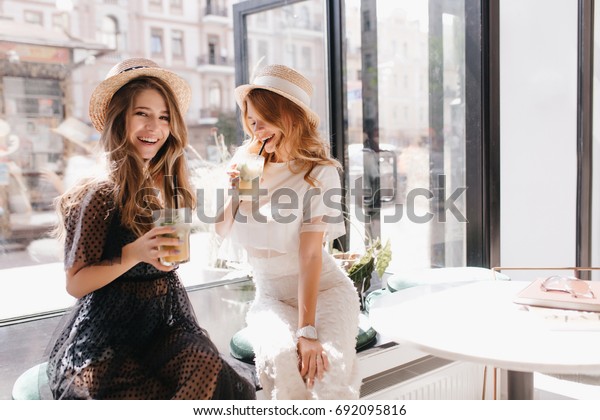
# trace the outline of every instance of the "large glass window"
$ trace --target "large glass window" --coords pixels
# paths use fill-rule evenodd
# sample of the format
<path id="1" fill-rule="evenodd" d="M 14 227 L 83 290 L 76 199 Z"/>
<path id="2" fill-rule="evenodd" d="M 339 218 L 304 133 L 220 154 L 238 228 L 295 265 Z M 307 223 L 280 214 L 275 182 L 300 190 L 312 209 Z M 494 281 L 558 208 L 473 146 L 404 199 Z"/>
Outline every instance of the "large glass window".
<path id="1" fill-rule="evenodd" d="M 51 272 L 47 265 L 60 260 L 60 250 L 56 241 L 48 237 L 48 231 L 54 226 L 56 219 L 53 202 L 58 193 L 57 187 L 51 181 L 50 175 L 63 176 L 65 159 L 68 151 L 60 137 L 50 129 L 63 121 L 63 110 L 65 105 L 59 80 L 39 78 L 29 74 L 29 77 L 2 77 L 4 114 L 0 119 L 0 174 L 0 229 L 0 270 L 3 281 L 1 286 L 0 320 L 38 313 L 65 306 L 64 294 L 64 274 L 60 268 L 56 271 L 58 283 L 47 277 Z M 53 287 L 62 287 L 53 293 L 45 293 Z"/>
<path id="2" fill-rule="evenodd" d="M 188 158 L 199 188 L 204 188 L 204 214 L 212 216 L 216 205 L 215 189 L 226 185 L 225 166 L 229 155 L 242 141 L 232 88 L 237 84 L 247 82 L 259 67 L 276 62 L 292 66 L 307 76 L 316 87 L 312 105 L 321 118 L 322 136 L 332 141 L 332 152 L 343 164 L 347 190 L 348 234 L 336 247 L 361 252 L 369 239 L 391 240 L 393 256 L 389 271 L 412 267 L 466 265 L 465 192 L 460 189 L 466 185 L 465 120 L 465 1 L 416 1 L 344 0 L 334 28 L 332 10 L 340 3 L 317 0 L 258 2 L 235 2 L 232 10 L 220 10 L 225 2 L 205 2 L 207 8 L 220 12 L 195 26 L 184 16 L 171 15 L 168 22 L 157 21 L 154 9 L 168 3 L 147 0 L 145 10 L 136 10 L 133 2 L 99 3 L 95 18 L 101 26 L 69 28 L 74 36 L 95 41 L 86 48 L 71 50 L 71 43 L 64 47 L 21 48 L 2 46 L 8 53 L 1 60 L 8 72 L 2 79 L 3 120 L 8 128 L 0 125 L 0 150 L 12 150 L 0 160 L 0 270 L 3 278 L 35 278 L 34 283 L 11 283 L 9 293 L 0 294 L 1 319 L 61 309 L 73 300 L 65 292 L 60 249 L 47 232 L 56 220 L 52 201 L 59 195 L 52 174 L 64 180 L 67 160 L 82 151 L 54 130 L 70 116 L 83 123 L 86 140 L 96 145 L 99 135 L 92 128 L 86 113 L 90 94 L 112 66 L 134 51 L 145 51 L 149 57 L 164 64 L 165 38 L 174 57 L 185 51 L 198 60 L 177 60 L 175 71 L 191 83 L 195 95 L 186 118 L 191 146 Z M 227 280 L 238 267 L 224 260 L 210 223 L 200 223 L 192 235 L 192 260 L 178 269 L 186 286 Z M 68 23 L 80 22 L 82 9 L 75 8 L 68 13 Z M 146 28 L 146 37 L 130 35 L 133 27 Z M 189 39 L 203 41 L 184 46 L 183 31 Z M 235 53 L 236 67 L 222 58 Z M 24 12 L 6 7 L 5 13 L 19 16 Z M 235 9 L 243 10 L 243 20 L 235 21 Z M 236 36 L 244 34 L 235 41 L 231 34 L 232 22 Z M 32 299 L 31 289 L 41 292 Z M 202 16 L 200 2 L 194 8 Z"/>
<path id="3" fill-rule="evenodd" d="M 336 156 L 344 162 L 347 189 L 348 235 L 344 250 L 362 252 L 368 244 L 378 240 L 391 243 L 393 258 L 389 269 L 393 271 L 418 267 L 462 266 L 467 264 L 466 171 L 466 151 L 465 14 L 465 1 L 447 2 L 436 0 L 421 2 L 405 0 L 386 2 L 371 0 L 346 0 L 343 6 L 344 20 L 342 74 L 346 97 L 330 115 L 327 111 L 336 98 L 318 97 L 329 90 L 330 61 L 314 62 L 311 57 L 323 57 L 323 40 L 334 35 L 326 30 L 326 14 L 330 12 L 330 6 L 318 1 L 272 1 L 272 8 L 249 8 L 244 16 L 243 59 L 238 70 L 239 82 L 247 82 L 256 66 L 280 61 L 305 73 L 317 86 L 313 105 L 330 126 L 321 128 L 326 131 L 340 119 L 344 121 L 344 133 L 336 132 L 331 136 L 343 137 L 343 151 Z M 261 56 L 253 47 L 263 45 Z"/>
<path id="4" fill-rule="evenodd" d="M 391 241 L 393 258 L 390 267 L 392 271 L 414 267 L 459 266 L 466 264 L 465 169 L 465 103 L 464 2 L 417 2 L 406 0 L 383 2 L 372 0 L 346 0 L 346 57 L 348 126 L 346 175 L 350 193 L 349 202 L 351 250 L 360 250 L 364 243 L 379 238 L 384 242 Z"/>

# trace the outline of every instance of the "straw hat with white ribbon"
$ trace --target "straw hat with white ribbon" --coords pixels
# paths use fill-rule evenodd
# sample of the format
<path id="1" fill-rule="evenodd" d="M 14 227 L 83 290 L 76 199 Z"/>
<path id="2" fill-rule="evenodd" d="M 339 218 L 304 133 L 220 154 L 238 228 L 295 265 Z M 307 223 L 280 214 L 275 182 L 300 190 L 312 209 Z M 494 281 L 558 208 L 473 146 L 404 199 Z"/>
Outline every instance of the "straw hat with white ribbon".
<path id="1" fill-rule="evenodd" d="M 93 92 L 90 100 L 89 111 L 90 120 L 96 129 L 101 132 L 104 128 L 108 105 L 114 94 L 122 87 L 130 81 L 136 78 L 144 76 L 152 76 L 162 80 L 170 87 L 174 94 L 178 103 L 180 110 L 183 116 L 187 112 L 191 98 L 191 89 L 188 83 L 182 78 L 176 74 L 168 70 L 161 68 L 158 64 L 151 60 L 143 58 L 129 58 L 115 65 L 108 73 L 104 81 L 99 84 Z"/>
<path id="2" fill-rule="evenodd" d="M 275 64 L 265 66 L 258 71 L 252 83 L 238 86 L 235 90 L 235 97 L 238 104 L 243 111 L 245 98 L 249 92 L 255 89 L 264 89 L 278 94 L 293 102 L 305 111 L 310 120 L 315 126 L 319 126 L 319 117 L 310 107 L 310 103 L 313 92 L 313 86 L 310 81 L 297 71 L 289 67 L 282 65 Z"/>

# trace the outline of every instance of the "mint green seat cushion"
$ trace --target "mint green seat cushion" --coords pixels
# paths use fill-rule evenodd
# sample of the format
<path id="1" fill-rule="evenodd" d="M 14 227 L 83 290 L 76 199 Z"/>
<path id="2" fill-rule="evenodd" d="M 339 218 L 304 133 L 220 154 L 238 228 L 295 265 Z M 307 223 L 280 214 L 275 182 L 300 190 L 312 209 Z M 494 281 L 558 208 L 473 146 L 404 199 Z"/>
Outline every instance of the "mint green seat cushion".
<path id="1" fill-rule="evenodd" d="M 250 342 L 249 329 L 246 327 L 234 334 L 230 341 L 230 355 L 243 362 L 254 364 L 254 352 Z M 359 327 L 357 337 L 356 351 L 360 351 L 370 347 L 376 343 L 376 331 L 373 329 L 367 316 L 363 314 L 360 314 L 359 319 Z"/>
<path id="2" fill-rule="evenodd" d="M 442 284 L 464 282 L 490 280 L 510 280 L 510 278 L 504 274 L 486 268 L 478 267 L 446 267 L 442 268 L 414 269 L 397 272 L 388 277 L 387 282 L 387 288 L 392 292 L 398 291 L 404 289 L 417 286 Z"/>
<path id="3" fill-rule="evenodd" d="M 254 357 L 255 357 L 253 349 L 250 343 L 250 336 L 248 328 L 244 328 L 234 334 L 230 341 L 230 354 L 235 358 L 241 361 L 248 363 L 254 364 Z"/>
<path id="4" fill-rule="evenodd" d="M 42 398 L 40 394 L 40 387 L 47 387 L 48 382 L 46 374 L 47 362 L 43 362 L 28 369 L 18 377 L 13 386 L 12 393 L 12 400 L 41 400 Z"/>
<path id="5" fill-rule="evenodd" d="M 392 293 L 389 289 L 385 288 L 386 289 L 378 289 L 371 292 L 365 297 L 364 306 L 364 311 L 368 314 L 370 309 L 375 301 L 380 297 Z"/>
<path id="6" fill-rule="evenodd" d="M 357 338 L 356 351 L 359 352 L 366 349 L 372 347 L 376 343 L 377 339 L 377 332 L 373 328 L 368 317 L 363 312 L 359 316 L 359 328 Z"/>

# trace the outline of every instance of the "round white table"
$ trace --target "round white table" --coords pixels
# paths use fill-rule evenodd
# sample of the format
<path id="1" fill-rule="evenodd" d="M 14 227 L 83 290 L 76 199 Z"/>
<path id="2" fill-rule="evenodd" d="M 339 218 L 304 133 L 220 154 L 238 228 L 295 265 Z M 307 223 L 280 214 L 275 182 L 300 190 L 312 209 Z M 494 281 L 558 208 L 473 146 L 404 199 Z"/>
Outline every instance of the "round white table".
<path id="1" fill-rule="evenodd" d="M 514 296 L 527 286 L 528 282 L 490 280 L 460 284 L 452 286 L 420 286 L 399 291 L 376 299 L 368 312 L 373 326 L 379 333 L 399 343 L 405 343 L 433 355 L 451 360 L 472 362 L 493 366 L 507 370 L 508 399 L 533 399 L 533 372 L 556 374 L 600 374 L 600 321 L 581 324 L 572 324 L 574 328 L 553 322 L 521 305 L 513 303 Z"/>

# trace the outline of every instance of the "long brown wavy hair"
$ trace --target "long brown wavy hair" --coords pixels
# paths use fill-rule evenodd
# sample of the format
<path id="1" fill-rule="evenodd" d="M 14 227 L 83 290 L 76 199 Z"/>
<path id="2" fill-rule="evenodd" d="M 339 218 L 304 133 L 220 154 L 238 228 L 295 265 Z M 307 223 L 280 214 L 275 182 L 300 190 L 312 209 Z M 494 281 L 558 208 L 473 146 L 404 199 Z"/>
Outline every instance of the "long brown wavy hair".
<path id="1" fill-rule="evenodd" d="M 279 129 L 282 135 L 281 144 L 284 144 L 294 162 L 290 169 L 296 173 L 305 173 L 304 178 L 311 186 L 315 186 L 315 180 L 310 175 L 313 168 L 318 165 L 332 165 L 340 170 L 341 166 L 339 162 L 331 157 L 329 143 L 322 139 L 318 131 L 318 127 L 311 122 L 302 108 L 291 101 L 280 95 L 264 89 L 257 88 L 250 91 L 245 98 L 245 103 L 250 100 L 258 117 Z M 258 153 L 261 143 L 253 137 L 253 131 L 248 122 L 247 108 L 245 104 L 242 114 L 242 123 L 246 134 L 250 137 L 246 142 L 247 149 L 253 153 Z M 265 156 L 266 164 L 274 158 L 274 152 Z"/>
<path id="2" fill-rule="evenodd" d="M 162 207 L 154 185 L 163 185 L 163 201 L 168 208 L 176 199 L 179 207 L 195 208 L 196 200 L 189 178 L 187 164 L 184 151 L 188 144 L 187 129 L 173 92 L 166 83 L 155 77 L 144 76 L 132 80 L 118 90 L 113 96 L 109 104 L 105 125 L 100 141 L 106 154 L 108 169 L 108 178 L 115 205 L 120 212 L 121 224 L 140 237 L 153 227 L 153 211 Z M 149 162 L 145 162 L 137 153 L 128 138 L 126 130 L 126 120 L 137 94 L 148 89 L 156 90 L 165 100 L 170 118 L 169 128 L 170 134 L 163 146 Z M 98 180 L 89 180 L 60 196 L 58 210 L 65 215 L 75 206 L 80 205 L 85 191 Z M 176 176 L 178 190 L 174 191 L 172 182 L 163 182 L 164 179 L 175 179 Z"/>

